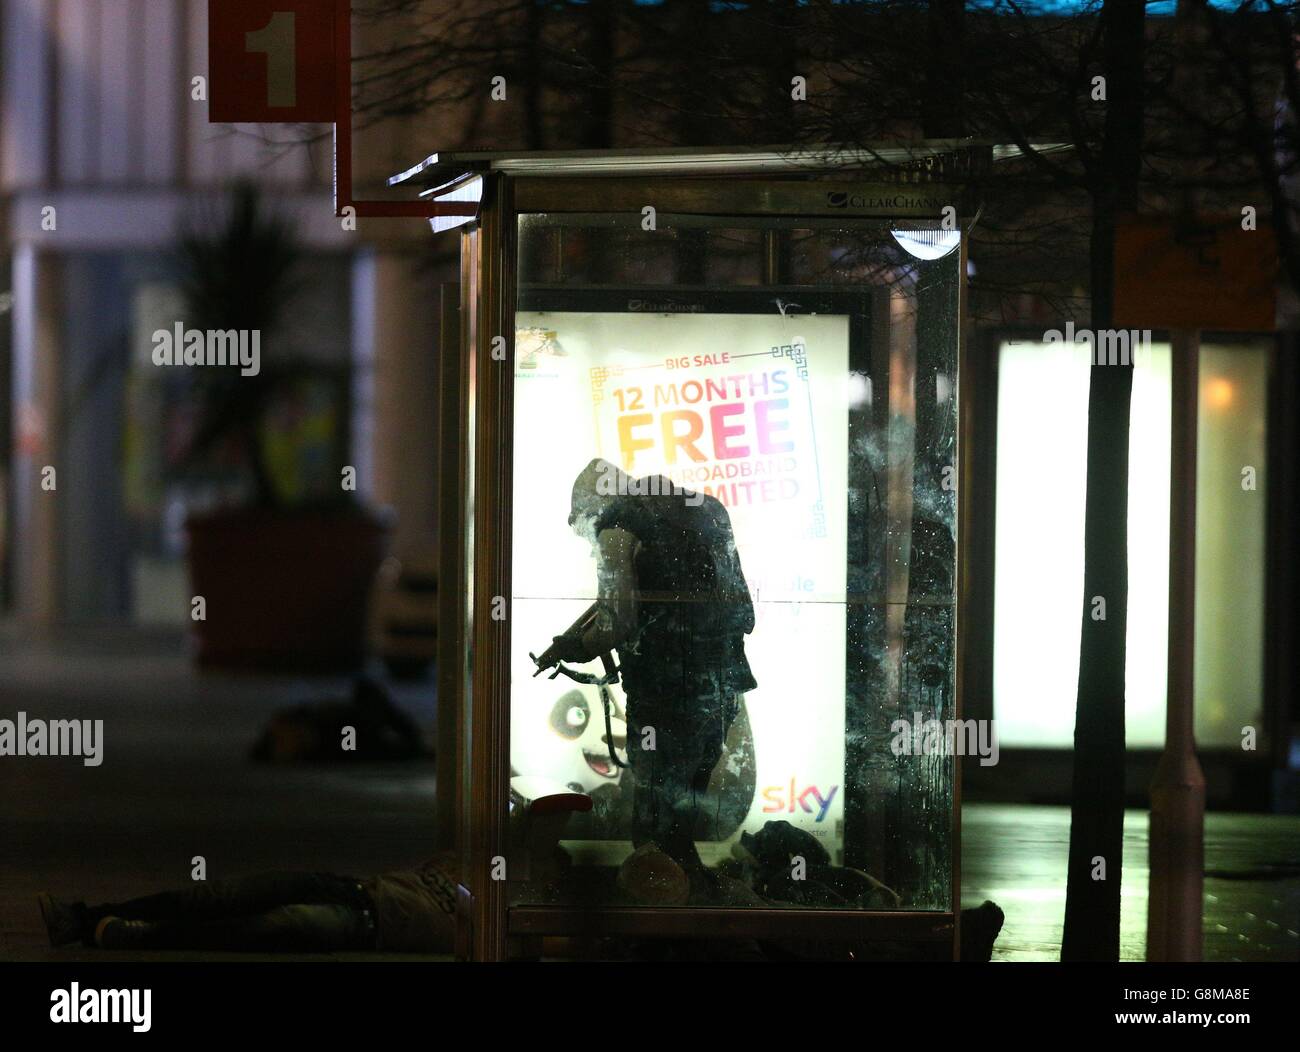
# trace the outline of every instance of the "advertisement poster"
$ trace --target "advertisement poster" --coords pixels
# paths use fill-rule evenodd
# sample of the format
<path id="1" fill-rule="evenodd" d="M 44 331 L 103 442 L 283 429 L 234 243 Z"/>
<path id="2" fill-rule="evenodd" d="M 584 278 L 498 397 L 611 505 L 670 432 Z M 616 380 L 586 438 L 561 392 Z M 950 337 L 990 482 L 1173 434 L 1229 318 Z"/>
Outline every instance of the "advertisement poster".
<path id="1" fill-rule="evenodd" d="M 744 645 L 758 687 L 746 696 L 748 746 L 739 826 L 722 830 L 726 841 L 783 819 L 817 836 L 836 859 L 840 856 L 844 789 L 845 597 L 849 318 L 845 316 L 714 313 L 642 314 L 635 313 L 526 311 L 517 313 L 515 409 L 515 486 L 512 687 L 512 766 L 516 775 L 610 795 L 624 774 L 610 759 L 597 688 L 537 676 L 528 651 L 539 653 L 589 606 L 596 594 L 596 567 L 591 548 L 567 524 L 573 480 L 594 457 L 606 458 L 636 478 L 663 475 L 682 487 L 715 496 L 727 509 L 755 609 L 756 626 Z M 740 780 L 741 756 L 725 754 L 718 767 Z M 615 685 L 614 737 L 623 729 L 621 689 Z"/>

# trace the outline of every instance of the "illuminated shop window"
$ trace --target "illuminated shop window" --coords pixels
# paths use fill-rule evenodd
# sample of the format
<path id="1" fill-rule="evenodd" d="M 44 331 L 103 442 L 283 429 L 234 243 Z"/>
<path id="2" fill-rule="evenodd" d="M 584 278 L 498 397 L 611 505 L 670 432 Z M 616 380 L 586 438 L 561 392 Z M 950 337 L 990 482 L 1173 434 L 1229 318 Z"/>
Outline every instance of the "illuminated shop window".
<path id="1" fill-rule="evenodd" d="M 1008 340 L 999 350 L 994 665 L 994 704 L 1001 742 L 1010 747 L 1070 747 L 1073 739 L 1081 621 L 1089 347 Z M 1236 745 L 1244 724 L 1260 725 L 1262 712 L 1265 509 L 1264 492 L 1267 351 L 1264 342 L 1228 345 L 1205 341 L 1201 351 L 1197 555 L 1196 734 L 1202 748 Z M 1157 747 L 1163 743 L 1166 692 L 1170 437 L 1170 348 L 1155 342 L 1135 355 L 1130 438 L 1129 528 L 1129 595 L 1126 728 L 1129 747 Z"/>

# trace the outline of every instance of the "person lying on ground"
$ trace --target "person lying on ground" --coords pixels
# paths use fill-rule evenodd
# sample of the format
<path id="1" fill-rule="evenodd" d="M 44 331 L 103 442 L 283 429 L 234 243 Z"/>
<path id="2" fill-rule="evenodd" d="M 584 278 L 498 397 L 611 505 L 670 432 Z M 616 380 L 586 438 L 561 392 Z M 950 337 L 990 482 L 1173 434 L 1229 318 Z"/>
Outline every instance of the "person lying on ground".
<path id="1" fill-rule="evenodd" d="M 37 897 L 51 944 L 57 947 L 79 942 L 104 949 L 211 950 L 281 952 L 385 951 L 390 952 L 450 953 L 454 945 L 456 882 L 453 878 L 453 854 L 445 851 L 417 868 L 362 878 L 325 873 L 286 872 L 193 883 L 190 887 L 97 906 L 57 900 L 46 892 Z"/>

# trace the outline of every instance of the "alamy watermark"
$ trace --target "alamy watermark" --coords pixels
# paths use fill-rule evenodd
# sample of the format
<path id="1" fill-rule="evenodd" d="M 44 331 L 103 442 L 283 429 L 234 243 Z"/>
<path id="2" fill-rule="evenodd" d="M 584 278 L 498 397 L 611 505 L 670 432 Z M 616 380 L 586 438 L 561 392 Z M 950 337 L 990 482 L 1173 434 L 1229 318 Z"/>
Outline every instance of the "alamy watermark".
<path id="1" fill-rule="evenodd" d="M 213 330 L 186 329 L 182 322 L 176 322 L 172 330 L 163 329 L 155 330 L 151 337 L 153 345 L 152 360 L 156 366 L 184 365 L 189 366 L 239 366 L 241 375 L 248 377 L 256 376 L 260 371 L 260 330 Z"/>
<path id="2" fill-rule="evenodd" d="M 1092 365 L 1132 365 L 1135 352 L 1140 348 L 1145 352 L 1150 349 L 1151 333 L 1150 329 L 1106 329 L 1102 330 L 1076 329 L 1073 322 L 1067 322 L 1064 332 L 1060 330 L 1048 330 L 1043 337 L 1045 344 L 1067 343 L 1086 344 L 1092 348 Z"/>
<path id="3" fill-rule="evenodd" d="M 0 756 L 82 756 L 84 766 L 97 768 L 103 761 L 103 720 L 58 720 L 28 719 L 27 713 L 19 711 L 16 720 L 0 719 Z"/>
<path id="4" fill-rule="evenodd" d="M 919 711 L 913 713 L 913 720 L 897 719 L 891 723 L 890 732 L 894 735 L 890 751 L 896 756 L 921 755 L 956 755 L 980 757 L 980 767 L 997 765 L 1000 749 L 993 720 L 950 720 L 924 719 Z"/>
<path id="5" fill-rule="evenodd" d="M 599 470 L 595 491 L 603 496 L 655 496 L 682 495 L 687 506 L 697 507 L 703 504 L 704 494 L 681 486 L 664 476 L 656 475 L 634 478 L 611 464 L 605 464 Z"/>
<path id="6" fill-rule="evenodd" d="M 133 1032 L 148 1032 L 151 1028 L 151 989 L 108 989 L 82 988 L 78 982 L 72 982 L 69 988 L 57 988 L 51 992 L 50 1020 L 54 1023 L 131 1023 Z"/>

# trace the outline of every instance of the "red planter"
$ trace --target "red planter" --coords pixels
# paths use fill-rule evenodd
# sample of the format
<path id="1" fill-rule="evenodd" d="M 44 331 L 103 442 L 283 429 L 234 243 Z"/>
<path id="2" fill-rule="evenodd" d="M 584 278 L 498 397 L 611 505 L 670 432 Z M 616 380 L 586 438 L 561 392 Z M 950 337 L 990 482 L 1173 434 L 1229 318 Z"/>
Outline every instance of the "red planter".
<path id="1" fill-rule="evenodd" d="M 277 511 L 238 509 L 193 516 L 187 523 L 191 593 L 204 598 L 206 619 L 192 622 L 198 664 L 205 667 L 303 672 L 342 671 L 357 668 L 366 659 L 367 611 L 373 580 L 387 548 L 389 523 L 366 510 L 328 511 Z"/>

